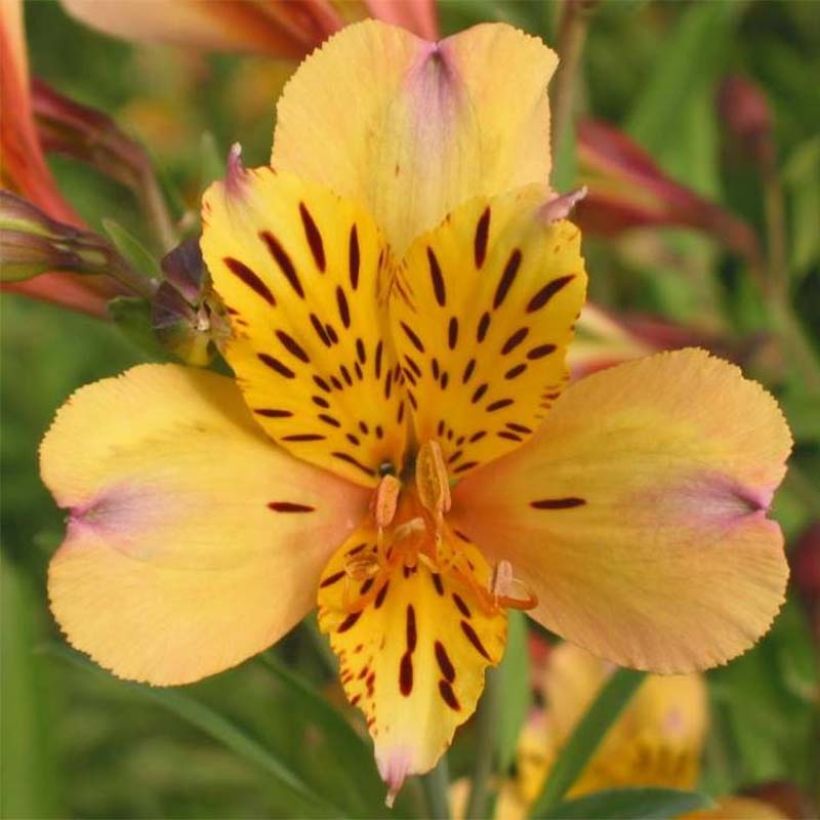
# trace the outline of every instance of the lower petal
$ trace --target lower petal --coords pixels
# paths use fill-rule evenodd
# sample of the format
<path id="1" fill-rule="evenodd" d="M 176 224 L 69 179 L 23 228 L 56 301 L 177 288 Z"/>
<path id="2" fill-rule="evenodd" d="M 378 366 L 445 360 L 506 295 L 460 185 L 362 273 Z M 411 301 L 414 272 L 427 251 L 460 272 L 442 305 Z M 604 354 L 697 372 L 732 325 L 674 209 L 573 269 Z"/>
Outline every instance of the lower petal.
<path id="1" fill-rule="evenodd" d="M 187 683 L 237 664 L 280 638 L 312 607 L 317 579 L 332 550 L 345 539 L 367 504 L 365 492 L 276 448 L 256 425 L 232 380 L 212 373 L 175 366 L 146 365 L 80 389 L 59 412 L 41 447 L 41 473 L 60 506 L 70 511 L 66 539 L 49 566 L 49 593 L 52 610 L 70 643 L 119 676 L 161 685 Z"/>
<path id="2" fill-rule="evenodd" d="M 473 545 L 448 543 L 454 536 L 447 534 L 438 549 L 440 562 L 413 553 L 412 535 L 395 547 L 380 547 L 378 533 L 367 525 L 354 533 L 328 564 L 319 587 L 319 622 L 341 662 L 341 681 L 350 702 L 364 711 L 381 775 L 389 787 L 388 804 L 408 775 L 425 773 L 433 768 L 450 743 L 456 728 L 472 715 L 483 687 L 485 667 L 499 663 L 506 640 L 506 615 L 488 596 L 490 569 Z"/>
<path id="3" fill-rule="evenodd" d="M 738 369 L 699 350 L 690 349 L 634 361 L 593 375 L 575 384 L 556 402 L 535 438 L 514 452 L 467 477 L 455 490 L 453 513 L 461 529 L 476 540 L 492 559 L 510 561 L 540 599 L 532 615 L 548 628 L 600 656 L 620 664 L 667 673 L 717 666 L 747 649 L 765 633 L 782 603 L 788 573 L 779 526 L 765 517 L 774 492 L 782 478 L 791 444 L 788 428 L 774 400 L 757 385 L 743 379 Z"/>

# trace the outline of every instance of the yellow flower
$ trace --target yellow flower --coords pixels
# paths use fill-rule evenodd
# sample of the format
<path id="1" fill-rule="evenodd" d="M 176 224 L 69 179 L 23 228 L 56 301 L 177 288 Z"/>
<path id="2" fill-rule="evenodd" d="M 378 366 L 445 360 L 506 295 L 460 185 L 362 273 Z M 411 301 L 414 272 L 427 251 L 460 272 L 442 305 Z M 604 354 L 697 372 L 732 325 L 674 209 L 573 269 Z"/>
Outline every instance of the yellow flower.
<path id="1" fill-rule="evenodd" d="M 686 790 L 695 790 L 700 777 L 701 758 L 708 728 L 707 685 L 700 674 L 666 676 L 649 675 L 632 700 L 611 728 L 568 794 L 569 800 L 607 789 L 650 787 Z M 501 785 L 496 814 L 497 820 L 522 820 L 539 794 L 556 758 L 612 671 L 611 666 L 578 647 L 565 643 L 551 651 L 543 683 L 543 692 L 547 705 L 544 711 L 533 715 L 523 730 L 517 746 L 517 778 Z M 728 796 L 717 800 L 715 806 L 686 816 L 719 820 L 734 818 L 783 818 L 783 814 L 770 804 L 750 797 Z M 457 806 L 462 802 L 466 785 L 452 795 Z"/>
<path id="2" fill-rule="evenodd" d="M 549 114 L 545 89 L 556 58 L 540 41 L 504 25 L 482 25 L 435 44 L 383 23 L 369 22 L 347 28 L 302 64 L 280 99 L 271 167 L 245 171 L 234 156 L 227 179 L 206 192 L 202 251 L 234 329 L 224 352 L 237 380 L 178 366 L 143 366 L 80 390 L 60 412 L 42 447 L 42 475 L 60 505 L 70 511 L 67 539 L 50 564 L 49 589 L 53 611 L 71 643 L 120 676 L 165 685 L 186 683 L 230 667 L 273 644 L 318 603 L 320 622 L 340 660 L 345 693 L 366 714 L 380 771 L 393 796 L 407 775 L 430 770 L 476 705 L 486 669 L 503 655 L 507 607 L 527 608 L 538 622 L 616 663 L 671 672 L 720 664 L 755 643 L 780 606 L 787 575 L 780 529 L 765 517 L 791 444 L 776 402 L 735 368 L 695 349 L 659 355 L 601 372 L 566 389 L 565 353 L 587 284 L 578 230 L 560 215 L 549 190 Z"/>

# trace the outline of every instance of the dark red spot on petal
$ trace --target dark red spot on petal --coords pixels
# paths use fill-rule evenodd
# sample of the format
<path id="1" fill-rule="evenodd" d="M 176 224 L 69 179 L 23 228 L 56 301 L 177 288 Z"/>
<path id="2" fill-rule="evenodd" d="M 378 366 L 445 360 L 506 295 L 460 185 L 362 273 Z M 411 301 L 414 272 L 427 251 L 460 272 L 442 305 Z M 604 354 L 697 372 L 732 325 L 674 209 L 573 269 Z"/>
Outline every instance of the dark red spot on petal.
<path id="1" fill-rule="evenodd" d="M 464 617 L 469 618 L 471 617 L 471 611 L 467 605 L 458 593 L 453 592 L 452 595 L 453 600 L 457 607 Z"/>
<path id="2" fill-rule="evenodd" d="M 474 240 L 474 260 L 477 268 L 481 268 L 486 258 L 488 242 L 491 213 L 489 205 L 483 212 L 477 224 Z"/>
<path id="3" fill-rule="evenodd" d="M 552 344 L 545 344 L 536 347 L 529 351 L 526 357 L 531 360 L 536 360 L 552 353 L 556 350 L 556 345 Z"/>
<path id="4" fill-rule="evenodd" d="M 408 604 L 406 612 L 406 640 L 407 650 L 410 654 L 415 650 L 417 642 L 417 632 L 415 612 L 414 607 L 410 604 Z"/>
<path id="5" fill-rule="evenodd" d="M 522 260 L 522 255 L 520 249 L 515 249 L 508 260 L 498 284 L 495 294 L 493 304 L 494 309 L 498 309 L 503 303 L 516 276 Z"/>
<path id="6" fill-rule="evenodd" d="M 446 289 L 444 280 L 440 266 L 436 256 L 432 248 L 428 247 L 427 254 L 431 280 L 435 297 L 438 304 L 442 307 L 446 305 Z"/>
<path id="7" fill-rule="evenodd" d="M 326 588 L 336 583 L 344 577 L 346 573 L 343 571 L 339 571 L 329 576 L 323 580 L 320 584 L 320 588 Z"/>
<path id="8" fill-rule="evenodd" d="M 401 694 L 406 697 L 412 692 L 413 684 L 413 673 L 412 658 L 409 652 L 405 652 L 401 658 L 399 672 L 399 686 Z"/>
<path id="9" fill-rule="evenodd" d="M 276 301 L 272 293 L 265 283 L 260 279 L 258 275 L 243 263 L 235 258 L 229 257 L 225 257 L 223 261 L 230 271 L 246 285 L 259 295 L 272 306 L 276 306 Z"/>
<path id="10" fill-rule="evenodd" d="M 342 622 L 337 629 L 337 633 L 340 634 L 350 630 L 358 621 L 362 615 L 362 611 L 357 611 L 359 612 L 350 613 Z"/>
<path id="11" fill-rule="evenodd" d="M 578 497 L 566 497 L 562 498 L 543 499 L 530 502 L 530 506 L 536 509 L 546 509 L 553 510 L 574 508 L 585 505 L 587 503 L 585 499 Z"/>
<path id="12" fill-rule="evenodd" d="M 483 644 L 470 623 L 463 620 L 459 623 L 463 632 L 473 646 L 487 661 L 491 662 L 492 660 L 489 654 L 486 650 Z"/>
<path id="13" fill-rule="evenodd" d="M 324 248 L 321 234 L 312 216 L 304 203 L 300 203 L 299 209 L 304 228 L 306 238 L 316 265 L 319 270 L 324 272 L 326 267 L 326 261 Z"/>
<path id="14" fill-rule="evenodd" d="M 551 298 L 575 278 L 574 274 L 554 279 L 541 288 L 532 298 L 528 304 L 526 310 L 531 313 L 544 307 Z"/>
<path id="15" fill-rule="evenodd" d="M 401 326 L 405 334 L 413 345 L 420 353 L 424 353 L 425 349 L 423 344 L 420 339 L 412 329 L 404 322 L 400 322 Z"/>
<path id="16" fill-rule="evenodd" d="M 349 251 L 348 256 L 350 283 L 354 291 L 358 288 L 360 265 L 360 250 L 357 230 L 357 226 L 354 224 L 351 229 L 349 240 Z"/>
<path id="17" fill-rule="evenodd" d="M 439 641 L 435 641 L 434 648 L 436 660 L 445 679 L 449 684 L 455 680 L 456 672 L 454 667 L 443 644 Z"/>
<path id="18" fill-rule="evenodd" d="M 256 408 L 253 412 L 258 415 L 269 418 L 288 418 L 293 416 L 292 412 L 287 410 L 270 408 Z"/>
<path id="19" fill-rule="evenodd" d="M 439 691 L 442 698 L 449 707 L 455 711 L 460 711 L 460 705 L 450 683 L 445 680 L 439 680 Z"/>
<path id="20" fill-rule="evenodd" d="M 310 360 L 307 354 L 301 346 L 288 334 L 282 330 L 277 330 L 276 335 L 285 348 L 295 357 L 305 363 L 309 363 Z"/>
<path id="21" fill-rule="evenodd" d="M 270 502 L 267 506 L 273 511 L 285 513 L 307 513 L 312 512 L 316 509 L 311 506 L 303 504 L 283 501 L 281 502 Z"/>
<path id="22" fill-rule="evenodd" d="M 295 268 L 289 256 L 277 239 L 270 231 L 262 231 L 259 236 L 265 244 L 269 252 L 290 284 L 293 290 L 302 298 L 304 298 L 304 291 Z"/>
<path id="23" fill-rule="evenodd" d="M 506 341 L 503 346 L 501 351 L 502 355 L 507 355 L 520 345 L 523 340 L 525 339 L 529 332 L 529 327 L 522 327 L 513 333 Z"/>
<path id="24" fill-rule="evenodd" d="M 259 353 L 257 358 L 267 366 L 282 376 L 289 379 L 293 379 L 295 375 L 294 371 L 289 368 L 277 359 L 265 353 Z"/>

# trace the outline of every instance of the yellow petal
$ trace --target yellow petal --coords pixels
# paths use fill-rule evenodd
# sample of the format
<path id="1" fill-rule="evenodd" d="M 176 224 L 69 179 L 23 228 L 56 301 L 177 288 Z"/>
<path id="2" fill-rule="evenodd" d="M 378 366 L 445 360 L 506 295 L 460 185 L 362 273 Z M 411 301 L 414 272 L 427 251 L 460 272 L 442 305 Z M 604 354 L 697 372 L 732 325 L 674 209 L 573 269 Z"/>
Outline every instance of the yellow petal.
<path id="1" fill-rule="evenodd" d="M 414 521 L 399 526 L 397 540 L 383 544 L 374 528 L 365 523 L 333 557 L 324 572 L 319 590 L 319 624 L 340 660 L 342 684 L 350 701 L 364 712 L 373 741 L 380 773 L 390 789 L 389 800 L 400 788 L 406 776 L 430 771 L 449 744 L 456 728 L 472 715 L 483 687 L 485 667 L 499 663 L 506 640 L 506 616 L 502 609 L 488 605 L 489 567 L 475 547 L 463 541 L 453 544 L 450 532 L 438 549 L 443 558 L 438 564 L 416 552 Z M 453 560 L 470 569 L 463 575 L 446 567 Z"/>
<path id="2" fill-rule="evenodd" d="M 550 222 L 543 210 L 549 194 L 543 186 L 529 186 L 490 200 L 476 199 L 458 208 L 438 228 L 416 240 L 409 250 L 404 267 L 391 292 L 391 321 L 418 440 L 438 439 L 451 475 L 461 477 L 478 465 L 514 449 L 531 435 L 566 382 L 565 353 L 585 295 L 586 279 L 578 229 L 567 221 Z"/>
<path id="3" fill-rule="evenodd" d="M 432 45 L 402 29 L 369 20 L 342 30 L 301 65 L 279 100 L 272 160 L 273 166 L 322 183 L 338 193 L 366 203 L 397 254 L 402 254 L 414 237 L 436 226 L 451 209 L 476 195 L 490 196 L 534 182 L 546 184 L 550 171 L 549 114 L 546 86 L 557 62 L 554 54 L 539 40 L 503 24 L 482 24 Z"/>
<path id="4" fill-rule="evenodd" d="M 233 666 L 281 638 L 311 607 L 321 569 L 367 507 L 366 493 L 330 474 L 299 462 L 271 443 L 253 420 L 230 379 L 208 372 L 173 366 L 145 365 L 80 389 L 60 410 L 41 447 L 41 475 L 60 506 L 69 510 L 67 537 L 49 568 L 49 594 L 53 613 L 72 644 L 121 677 L 165 685 L 186 683 Z"/>
<path id="5" fill-rule="evenodd" d="M 697 784 L 707 725 L 707 695 L 705 683 L 699 674 L 681 676 L 648 676 L 625 710 L 615 723 L 571 790 L 573 797 L 599 790 L 626 787 L 652 786 L 690 790 Z M 565 642 L 550 654 L 544 689 L 547 702 L 549 744 L 557 755 L 611 673 L 612 667 L 579 647 Z"/>
<path id="6" fill-rule="evenodd" d="M 375 485 L 381 465 L 390 464 L 400 469 L 406 434 L 406 410 L 392 350 L 384 340 L 385 310 L 379 305 L 379 281 L 388 258 L 380 234 L 365 210 L 317 185 L 266 168 L 238 172 L 226 182 L 213 185 L 204 198 L 202 250 L 216 289 L 228 308 L 234 333 L 225 351 L 248 404 L 263 428 L 280 444 L 298 456 L 364 485 Z"/>
<path id="7" fill-rule="evenodd" d="M 738 368 L 691 348 L 627 363 L 590 376 L 571 386 L 553 406 L 537 436 L 516 451 L 467 477 L 455 490 L 453 513 L 461 528 L 495 559 L 507 559 L 540 599 L 532 615 L 546 627 L 593 652 L 619 664 L 662 672 L 683 672 L 720 664 L 749 648 L 765 633 L 781 605 L 788 573 L 779 526 L 765 517 L 773 494 L 783 475 L 791 443 L 788 428 L 774 400 L 758 385 L 742 378 Z"/>

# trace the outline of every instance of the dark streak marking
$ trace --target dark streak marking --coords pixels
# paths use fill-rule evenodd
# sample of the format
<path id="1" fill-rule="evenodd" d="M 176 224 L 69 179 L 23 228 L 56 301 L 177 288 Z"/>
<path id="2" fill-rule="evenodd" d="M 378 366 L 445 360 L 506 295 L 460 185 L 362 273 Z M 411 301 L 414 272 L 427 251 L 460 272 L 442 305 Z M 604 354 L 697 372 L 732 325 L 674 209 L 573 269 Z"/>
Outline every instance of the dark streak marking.
<path id="1" fill-rule="evenodd" d="M 329 402 L 322 397 L 315 394 L 312 398 L 313 403 L 320 407 L 327 410 L 330 406 Z"/>
<path id="2" fill-rule="evenodd" d="M 276 512 L 289 513 L 306 513 L 315 511 L 314 507 L 307 505 L 291 502 L 271 502 L 267 504 L 268 508 Z"/>
<path id="3" fill-rule="evenodd" d="M 362 611 L 357 611 L 359 612 L 350 613 L 337 628 L 337 634 L 344 633 L 353 627 L 362 615 Z"/>
<path id="4" fill-rule="evenodd" d="M 327 424 L 336 428 L 340 428 L 342 426 L 340 422 L 335 418 L 327 414 L 319 414 L 318 418 Z"/>
<path id="5" fill-rule="evenodd" d="M 506 380 L 511 380 L 516 378 L 520 375 L 527 369 L 527 365 L 524 362 L 515 366 L 506 372 L 504 376 Z"/>
<path id="6" fill-rule="evenodd" d="M 331 384 L 336 390 L 340 391 L 344 389 L 342 384 L 340 380 L 336 377 L 334 375 L 330 375 L 329 378 Z"/>
<path id="7" fill-rule="evenodd" d="M 451 683 L 455 680 L 456 672 L 454 667 L 443 644 L 437 640 L 434 644 L 435 657 L 443 676 L 448 683 Z"/>
<path id="8" fill-rule="evenodd" d="M 527 357 L 530 360 L 536 360 L 554 352 L 556 349 L 556 345 L 552 344 L 544 344 L 534 348 L 528 352 Z"/>
<path id="9" fill-rule="evenodd" d="M 525 425 L 519 423 L 513 422 L 508 422 L 507 425 L 508 428 L 514 431 L 526 434 L 530 434 L 534 431 Z"/>
<path id="10" fill-rule="evenodd" d="M 359 590 L 359 594 L 363 595 L 367 594 L 372 587 L 374 583 L 374 578 L 367 578 L 361 586 Z"/>
<path id="11" fill-rule="evenodd" d="M 470 461 L 460 465 L 454 469 L 454 473 L 461 473 L 466 471 L 478 465 L 479 461 Z"/>
<path id="12" fill-rule="evenodd" d="M 470 359 L 466 366 L 462 379 L 462 383 L 465 384 L 469 381 L 474 371 L 476 364 L 476 359 Z"/>
<path id="13" fill-rule="evenodd" d="M 309 317 L 312 325 L 321 342 L 327 347 L 331 347 L 331 342 L 325 331 L 325 330 L 317 316 L 315 314 L 311 313 Z"/>
<path id="14" fill-rule="evenodd" d="M 441 269 L 434 252 L 431 247 L 427 247 L 427 254 L 431 280 L 435 297 L 439 306 L 444 307 L 446 303 L 446 289 Z"/>
<path id="15" fill-rule="evenodd" d="M 349 240 L 349 253 L 348 257 L 350 280 L 351 286 L 354 291 L 357 289 L 359 280 L 360 258 L 360 250 L 357 230 L 357 226 L 354 224 L 351 229 Z"/>
<path id="16" fill-rule="evenodd" d="M 351 321 L 349 306 L 343 289 L 341 286 L 337 286 L 336 293 L 336 299 L 340 317 L 344 327 L 349 329 Z"/>
<path id="17" fill-rule="evenodd" d="M 363 340 L 361 338 L 357 338 L 355 343 L 357 356 L 358 359 L 361 364 L 366 364 L 366 352 Z"/>
<path id="18" fill-rule="evenodd" d="M 483 342 L 488 330 L 490 322 L 490 314 L 486 311 L 481 317 L 478 324 L 476 337 L 478 342 Z"/>
<path id="19" fill-rule="evenodd" d="M 259 360 L 263 362 L 267 366 L 275 371 L 285 378 L 292 379 L 295 377 L 295 373 L 276 358 L 264 353 L 257 354 Z"/>
<path id="20" fill-rule="evenodd" d="M 471 617 L 471 612 L 468 606 L 458 594 L 454 592 L 452 595 L 453 600 L 459 610 L 464 617 L 469 618 Z"/>
<path id="21" fill-rule="evenodd" d="M 486 412 L 494 412 L 509 406 L 513 404 L 515 400 L 507 398 L 508 399 L 503 399 L 493 402 L 486 407 Z"/>
<path id="22" fill-rule="evenodd" d="M 444 587 L 442 582 L 441 577 L 438 573 L 432 573 L 431 577 L 436 590 L 439 596 L 444 596 Z"/>
<path id="23" fill-rule="evenodd" d="M 289 256 L 277 239 L 268 231 L 261 231 L 260 237 L 266 245 L 270 253 L 295 292 L 302 298 L 304 298 L 304 291 L 295 268 Z"/>
<path id="24" fill-rule="evenodd" d="M 424 346 L 420 339 L 410 327 L 404 322 L 400 322 L 401 326 L 406 335 L 416 349 L 421 353 L 425 352 Z"/>
<path id="25" fill-rule="evenodd" d="M 331 344 L 338 344 L 339 338 L 334 328 L 331 324 L 327 323 L 325 325 L 325 330 Z"/>
<path id="26" fill-rule="evenodd" d="M 534 312 L 544 307 L 551 298 L 576 277 L 573 275 L 567 275 L 553 280 L 548 283 L 537 292 L 532 298 L 528 304 L 526 309 L 528 313 Z"/>
<path id="27" fill-rule="evenodd" d="M 389 585 L 389 581 L 386 581 L 377 594 L 374 600 L 374 608 L 377 609 L 381 607 L 387 594 L 388 589 Z"/>
<path id="28" fill-rule="evenodd" d="M 287 410 L 267 408 L 259 408 L 252 411 L 257 415 L 269 418 L 288 418 L 293 416 L 292 412 Z"/>
<path id="29" fill-rule="evenodd" d="M 445 680 L 439 680 L 439 691 L 442 698 L 449 707 L 455 711 L 460 711 L 460 705 L 450 683 Z"/>
<path id="30" fill-rule="evenodd" d="M 368 476 L 373 476 L 373 470 L 364 465 L 352 456 L 343 452 L 333 451 L 331 455 L 339 460 L 343 461 L 356 467 Z"/>
<path id="31" fill-rule="evenodd" d="M 484 396 L 488 389 L 488 384 L 485 382 L 478 387 L 474 392 L 471 398 L 471 403 L 476 404 Z"/>
<path id="32" fill-rule="evenodd" d="M 515 249 L 511 255 L 504 269 L 495 294 L 493 304 L 493 309 L 498 309 L 503 303 L 519 269 L 522 259 L 522 255 L 520 249 Z"/>
<path id="33" fill-rule="evenodd" d="M 327 393 L 331 393 L 331 388 L 324 379 L 323 380 L 320 376 L 314 375 L 313 378 L 314 383 L 322 390 Z"/>
<path id="34" fill-rule="evenodd" d="M 487 432 L 483 430 L 472 435 L 469 439 L 469 443 L 474 443 L 485 437 L 487 434 Z"/>
<path id="35" fill-rule="evenodd" d="M 406 697 L 412 692 L 413 684 L 413 675 L 412 658 L 407 651 L 402 657 L 400 662 L 399 677 L 399 685 L 401 694 Z"/>
<path id="36" fill-rule="evenodd" d="M 329 576 L 323 580 L 320 584 L 320 588 L 325 588 L 330 586 L 336 583 L 343 578 L 346 574 L 344 570 L 335 573 Z"/>
<path id="37" fill-rule="evenodd" d="M 302 220 L 307 240 L 317 268 L 323 273 L 326 268 L 326 258 L 321 234 L 312 216 L 302 201 L 299 206 L 300 215 Z"/>
<path id="38" fill-rule="evenodd" d="M 491 662 L 491 658 L 480 639 L 471 625 L 466 621 L 461 621 L 460 624 L 462 630 L 470 642 L 474 647 L 486 660 Z"/>
<path id="39" fill-rule="evenodd" d="M 546 499 L 531 501 L 530 506 L 536 509 L 546 509 L 553 510 L 574 508 L 585 505 L 587 503 L 585 499 L 578 497 L 564 497 L 566 498 Z"/>
<path id="40" fill-rule="evenodd" d="M 360 440 L 355 435 L 351 433 L 346 433 L 346 437 L 349 442 L 355 446 L 360 446 Z"/>
<path id="41" fill-rule="evenodd" d="M 292 442 L 306 442 L 321 441 L 326 439 L 326 436 L 319 434 L 292 434 L 283 436 L 282 440 Z"/>
<path id="42" fill-rule="evenodd" d="M 375 355 L 375 369 L 374 367 L 375 376 L 378 380 L 381 376 L 382 359 L 383 351 L 383 342 L 384 341 L 380 340 L 377 345 Z"/>
<path id="43" fill-rule="evenodd" d="M 417 644 L 417 632 L 415 612 L 412 604 L 408 604 L 406 611 L 406 643 L 408 652 L 412 653 L 415 649 Z"/>
<path id="44" fill-rule="evenodd" d="M 474 258 L 476 267 L 480 269 L 486 259 L 491 213 L 489 205 L 483 212 L 477 224 L 474 240 Z"/>
<path id="45" fill-rule="evenodd" d="M 523 340 L 525 339 L 529 332 L 529 327 L 522 327 L 513 333 L 507 340 L 503 346 L 501 351 L 502 355 L 507 355 L 520 345 Z"/>
<path id="46" fill-rule="evenodd" d="M 517 442 L 522 442 L 524 438 L 514 433 L 506 431 L 502 431 L 497 433 L 497 437 Z"/>
<path id="47" fill-rule="evenodd" d="M 245 284 L 262 297 L 272 306 L 276 306 L 276 300 L 272 293 L 265 283 L 261 280 L 257 274 L 240 261 L 231 257 L 224 257 L 223 261 L 230 271 Z"/>
<path id="48" fill-rule="evenodd" d="M 348 386 L 352 386 L 353 382 L 352 378 L 346 366 L 343 364 L 340 368 L 340 372 L 344 380 Z"/>
<path id="49" fill-rule="evenodd" d="M 456 317 L 452 317 L 449 322 L 448 329 L 448 344 L 450 349 L 454 350 L 456 346 L 458 338 L 458 321 Z"/>
<path id="50" fill-rule="evenodd" d="M 287 350 L 295 357 L 306 363 L 310 362 L 309 356 L 301 346 L 288 334 L 282 330 L 276 330 L 276 336 Z"/>

